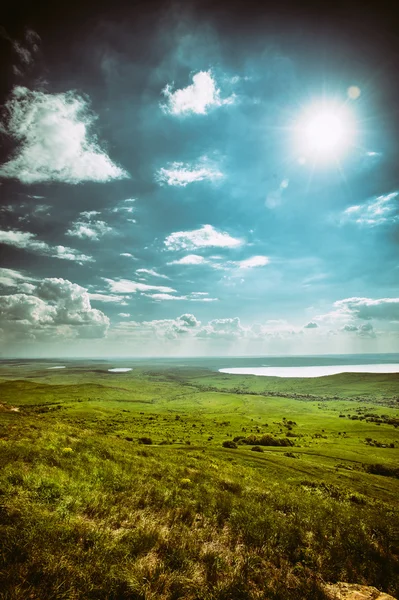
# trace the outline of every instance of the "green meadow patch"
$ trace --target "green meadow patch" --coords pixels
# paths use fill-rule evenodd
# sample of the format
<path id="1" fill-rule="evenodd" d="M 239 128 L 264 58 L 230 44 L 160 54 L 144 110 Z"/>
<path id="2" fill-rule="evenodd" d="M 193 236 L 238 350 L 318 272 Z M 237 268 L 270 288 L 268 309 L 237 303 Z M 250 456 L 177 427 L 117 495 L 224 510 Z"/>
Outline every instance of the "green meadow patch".
<path id="1" fill-rule="evenodd" d="M 324 582 L 347 581 L 372 585 L 392 595 L 399 595 L 399 429 L 398 376 L 391 375 L 346 374 L 303 381 L 228 375 L 204 369 L 137 368 L 127 373 L 107 373 L 109 365 L 79 366 L 61 371 L 47 370 L 48 364 L 31 364 L 17 368 L 4 363 L 0 370 L 0 586 L 5 600 L 23 599 L 206 600 L 282 600 L 325 599 Z"/>

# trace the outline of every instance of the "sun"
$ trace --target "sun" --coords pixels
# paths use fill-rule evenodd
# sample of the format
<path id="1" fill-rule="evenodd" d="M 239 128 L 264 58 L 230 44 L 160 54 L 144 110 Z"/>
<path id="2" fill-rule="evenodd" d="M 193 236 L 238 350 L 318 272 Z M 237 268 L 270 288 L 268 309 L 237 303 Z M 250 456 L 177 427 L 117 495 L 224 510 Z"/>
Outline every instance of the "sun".
<path id="1" fill-rule="evenodd" d="M 314 161 L 335 159 L 342 155 L 350 146 L 352 142 L 354 131 L 354 127 L 353 120 L 349 112 L 344 106 L 324 105 L 315 105 L 306 110 L 300 119 L 296 129 L 297 141 L 301 155 L 306 158 L 310 158 Z"/>
<path id="2" fill-rule="evenodd" d="M 309 150 L 315 152 L 328 153 L 336 152 L 345 139 L 345 127 L 341 118 L 337 115 L 329 111 L 325 111 L 317 114 L 307 122 L 304 128 L 305 143 Z"/>

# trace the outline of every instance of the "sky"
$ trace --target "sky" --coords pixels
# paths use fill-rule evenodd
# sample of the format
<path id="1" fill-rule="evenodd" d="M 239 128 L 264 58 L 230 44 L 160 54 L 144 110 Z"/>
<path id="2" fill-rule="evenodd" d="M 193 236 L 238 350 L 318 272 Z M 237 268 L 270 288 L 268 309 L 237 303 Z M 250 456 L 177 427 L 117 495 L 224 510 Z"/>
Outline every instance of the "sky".
<path id="1" fill-rule="evenodd" d="M 53 3 L 7 5 L 0 30 L 0 352 L 2 357 L 223 356 L 399 352 L 399 208 L 397 74 L 399 51 L 392 12 L 382 3 L 374 14 L 347 3 L 335 3 L 333 9 L 309 2 L 259 6 L 252 2 L 121 3 L 117 2 L 58 6 Z"/>

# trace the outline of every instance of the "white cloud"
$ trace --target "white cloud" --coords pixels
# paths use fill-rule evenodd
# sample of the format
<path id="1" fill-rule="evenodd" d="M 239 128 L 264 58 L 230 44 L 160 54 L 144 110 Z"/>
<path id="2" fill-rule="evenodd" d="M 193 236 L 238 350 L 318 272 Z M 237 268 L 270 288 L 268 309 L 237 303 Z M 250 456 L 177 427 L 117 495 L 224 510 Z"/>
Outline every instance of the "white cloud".
<path id="1" fill-rule="evenodd" d="M 151 295 L 145 294 L 149 297 L 154 300 L 159 301 L 177 301 L 186 300 L 189 298 L 186 296 L 174 296 L 170 294 L 166 293 L 156 293 Z"/>
<path id="2" fill-rule="evenodd" d="M 161 278 L 166 279 L 170 279 L 169 277 L 163 274 L 158 273 L 156 270 L 152 269 L 149 269 L 141 268 L 136 270 L 136 274 L 146 274 L 152 276 Z"/>
<path id="3" fill-rule="evenodd" d="M 53 340 L 55 336 L 63 338 L 84 338 L 88 339 L 104 337 L 109 326 L 109 319 L 104 313 L 91 307 L 89 296 L 86 289 L 67 280 L 54 278 L 46 278 L 32 288 L 32 294 L 20 293 L 9 295 L 0 296 L 0 326 L 8 340 L 41 339 Z"/>
<path id="4" fill-rule="evenodd" d="M 373 319 L 389 321 L 399 321 L 399 298 L 387 298 L 375 299 L 354 297 L 338 301 L 334 303 L 334 314 L 346 316 L 352 316 L 362 320 L 368 320 Z"/>
<path id="5" fill-rule="evenodd" d="M 245 336 L 246 330 L 241 324 L 240 320 L 237 316 L 233 318 L 215 319 L 210 321 L 198 332 L 197 336 L 203 338 L 210 338 L 237 339 Z"/>
<path id="6" fill-rule="evenodd" d="M 362 205 L 355 205 L 348 208 L 343 212 L 342 222 L 352 221 L 361 225 L 367 225 L 371 226 L 383 224 L 389 221 L 393 222 L 398 220 L 398 216 L 394 214 L 398 211 L 398 205 L 395 201 L 399 193 L 397 191 L 392 193 L 374 198 Z"/>
<path id="7" fill-rule="evenodd" d="M 209 108 L 233 103 L 235 99 L 234 95 L 224 99 L 220 98 L 220 92 L 212 75 L 211 71 L 201 71 L 192 76 L 193 83 L 185 88 L 179 89 L 172 91 L 172 86 L 167 84 L 162 93 L 167 99 L 167 104 L 161 104 L 162 109 L 166 112 L 174 115 L 178 115 L 191 113 L 198 114 L 207 114 Z"/>
<path id="8" fill-rule="evenodd" d="M 90 239 L 97 242 L 103 236 L 113 231 L 114 230 L 102 220 L 95 219 L 100 213 L 96 211 L 86 211 L 81 213 L 80 214 L 80 218 L 71 225 L 70 229 L 67 230 L 66 235 L 80 238 L 81 239 Z"/>
<path id="9" fill-rule="evenodd" d="M 36 238 L 36 235 L 29 232 L 24 232 L 16 230 L 10 230 L 8 231 L 0 230 L 0 243 L 29 251 L 35 252 L 39 254 L 54 257 L 61 259 L 74 261 L 79 263 L 88 262 L 92 262 L 93 258 L 84 254 L 79 253 L 78 251 L 71 248 L 59 245 L 57 246 L 51 246 L 45 242 L 41 241 Z"/>
<path id="10" fill-rule="evenodd" d="M 175 296 L 171 294 L 165 293 L 157 293 L 153 294 L 144 294 L 153 300 L 158 301 L 180 301 L 184 300 L 194 302 L 214 302 L 219 300 L 216 298 L 210 298 L 206 297 L 208 293 L 191 293 L 187 295 L 179 296 Z"/>
<path id="11" fill-rule="evenodd" d="M 213 319 L 208 322 L 201 323 L 192 315 L 188 315 L 192 326 L 187 326 L 182 315 L 176 319 L 169 319 L 139 322 L 135 321 L 121 322 L 114 328 L 109 337 L 119 342 L 121 339 L 132 342 L 131 348 L 140 347 L 141 351 L 156 355 L 161 351 L 167 352 L 174 351 L 183 356 L 207 353 L 213 355 L 221 353 L 243 355 L 251 355 L 262 352 L 275 353 L 277 348 L 279 352 L 288 352 L 294 348 L 298 351 L 316 347 L 325 353 L 329 349 L 341 350 L 349 347 L 358 352 L 369 344 L 373 344 L 376 337 L 382 335 L 382 331 L 375 331 L 371 322 L 365 322 L 349 327 L 334 328 L 318 326 L 312 330 L 311 341 L 303 326 L 297 326 L 281 320 L 269 320 L 262 323 L 243 324 L 239 317 Z"/>
<path id="12" fill-rule="evenodd" d="M 218 169 L 208 162 L 206 158 L 204 158 L 196 165 L 192 165 L 180 162 L 174 162 L 170 164 L 168 168 L 162 168 L 157 172 L 156 179 L 160 184 L 166 184 L 172 186 L 179 186 L 184 187 L 191 183 L 205 180 L 214 181 L 222 178 L 223 174 Z"/>
<path id="13" fill-rule="evenodd" d="M 245 269 L 249 269 L 266 266 L 270 263 L 269 257 L 257 255 L 240 261 L 227 261 L 221 262 L 224 258 L 220 256 L 211 256 L 206 259 L 199 255 L 191 254 L 193 255 L 188 255 L 177 260 L 166 263 L 169 265 L 207 265 L 215 269 L 222 269 L 226 270 L 234 268 Z"/>
<path id="14" fill-rule="evenodd" d="M 232 237 L 228 233 L 217 231 L 212 225 L 205 225 L 198 230 L 174 232 L 165 239 L 164 244 L 168 250 L 192 250 L 197 248 L 212 247 L 221 247 L 232 248 L 237 247 L 243 244 L 243 240 Z"/>
<path id="15" fill-rule="evenodd" d="M 168 294 L 170 293 L 174 293 L 177 291 L 175 289 L 165 286 L 155 286 L 129 280 L 124 279 L 114 280 L 106 278 L 103 278 L 108 284 L 112 292 L 116 294 L 133 294 L 139 292 L 143 292 L 143 293 L 151 291 Z"/>
<path id="16" fill-rule="evenodd" d="M 268 264 L 269 264 L 270 260 L 268 257 L 264 256 L 254 256 L 247 259 L 240 261 L 235 262 L 240 269 L 246 269 L 260 267 L 264 266 Z"/>
<path id="17" fill-rule="evenodd" d="M 203 302 L 213 302 L 218 301 L 218 298 L 214 298 L 210 297 L 208 292 L 193 292 L 189 294 L 189 299 L 190 301 Z"/>
<path id="18" fill-rule="evenodd" d="M 89 297 L 91 301 L 92 300 L 99 302 L 108 303 L 116 303 L 124 305 L 126 304 L 124 296 L 116 295 L 112 294 L 94 293 L 89 293 Z"/>
<path id="19" fill-rule="evenodd" d="M 130 316 L 130 313 L 118 313 L 118 317 L 119 316 L 122 318 L 130 318 L 131 314 Z"/>
<path id="20" fill-rule="evenodd" d="M 136 199 L 134 198 L 128 198 L 121 202 L 111 210 L 114 213 L 123 212 L 131 214 L 135 212 L 136 208 L 130 204 L 135 203 Z"/>
<path id="21" fill-rule="evenodd" d="M 93 258 L 84 254 L 80 254 L 77 250 L 71 249 L 71 248 L 59 245 L 60 246 L 50 247 L 50 255 L 57 258 L 61 259 L 74 261 L 79 263 L 88 262 L 94 262 Z"/>
<path id="22" fill-rule="evenodd" d="M 31 281 L 32 279 L 24 275 L 20 272 L 12 269 L 4 268 L 0 268 L 0 285 L 7 287 L 12 287 L 19 286 L 27 281 Z"/>
<path id="23" fill-rule="evenodd" d="M 277 320 L 268 320 L 265 324 L 257 323 L 250 325 L 243 325 L 239 317 L 216 319 L 210 321 L 198 331 L 197 337 L 207 339 L 231 341 L 261 342 L 267 340 L 288 340 L 293 338 L 294 336 L 303 335 L 301 328 L 293 326 L 285 321 Z"/>
<path id="24" fill-rule="evenodd" d="M 138 260 L 130 253 L 120 253 L 120 256 L 131 258 L 134 260 Z"/>
<path id="25" fill-rule="evenodd" d="M 184 314 L 175 319 L 168 319 L 138 322 L 133 321 L 127 322 L 123 322 L 113 329 L 111 336 L 117 339 L 125 338 L 129 339 L 148 340 L 158 339 L 165 340 L 176 340 L 180 338 L 185 338 L 189 336 L 193 336 L 201 324 L 193 314 Z"/>
<path id="26" fill-rule="evenodd" d="M 0 243 L 1 243 L 19 248 L 27 248 L 36 251 L 41 251 L 47 249 L 47 243 L 37 240 L 36 239 L 36 235 L 29 232 L 24 232 L 16 230 L 7 230 L 9 231 L 0 230 Z"/>
<path id="27" fill-rule="evenodd" d="M 179 265 L 195 265 L 204 264 L 208 262 L 209 261 L 206 261 L 204 257 L 197 255 L 191 254 L 193 255 L 188 255 L 178 260 L 173 261 L 167 264 L 172 265 L 176 264 Z"/>
<path id="28" fill-rule="evenodd" d="M 56 94 L 49 94 L 37 91 L 31 91 L 24 87 L 15 87 L 6 105 L 9 116 L 8 122 L 4 126 L 5 131 L 20 144 L 15 156 L 0 167 L 0 177 L 17 179 L 25 184 L 55 181 L 75 184 L 85 181 L 104 182 L 128 177 L 127 173 L 111 161 L 105 151 L 101 148 L 95 135 L 91 132 L 95 119 L 90 110 L 88 101 L 77 93 L 72 91 Z"/>

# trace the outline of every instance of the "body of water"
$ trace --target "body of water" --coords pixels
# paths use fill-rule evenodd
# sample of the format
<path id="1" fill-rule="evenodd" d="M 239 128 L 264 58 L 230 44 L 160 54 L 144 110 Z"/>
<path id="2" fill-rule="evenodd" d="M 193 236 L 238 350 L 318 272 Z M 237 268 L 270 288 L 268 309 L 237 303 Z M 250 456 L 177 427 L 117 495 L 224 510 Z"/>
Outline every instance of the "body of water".
<path id="1" fill-rule="evenodd" d="M 120 373 L 132 371 L 132 368 L 110 368 L 112 369 L 108 369 L 108 372 L 116 373 Z"/>
<path id="2" fill-rule="evenodd" d="M 254 367 L 236 367 L 219 369 L 219 372 L 231 374 L 282 377 L 289 378 L 308 378 L 332 375 L 343 373 L 399 373 L 399 363 L 371 363 L 367 364 L 344 364 L 322 365 L 290 366 L 267 366 L 269 365 Z"/>

